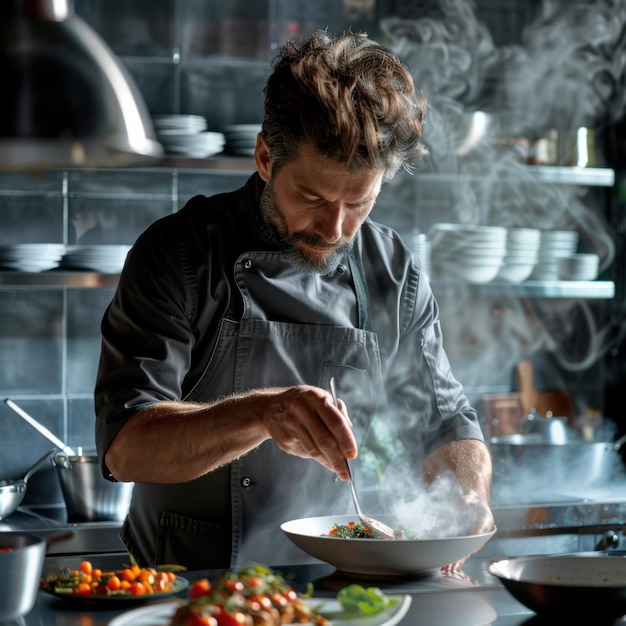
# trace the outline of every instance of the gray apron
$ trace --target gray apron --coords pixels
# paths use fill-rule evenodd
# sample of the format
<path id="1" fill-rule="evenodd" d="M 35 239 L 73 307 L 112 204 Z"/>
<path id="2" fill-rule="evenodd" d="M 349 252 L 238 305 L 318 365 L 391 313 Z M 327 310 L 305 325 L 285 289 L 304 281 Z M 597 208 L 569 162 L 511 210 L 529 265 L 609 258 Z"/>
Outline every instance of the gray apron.
<path id="1" fill-rule="evenodd" d="M 330 377 L 335 377 L 339 396 L 346 402 L 358 442 L 362 442 L 376 410 L 381 384 L 381 367 L 377 336 L 369 328 L 369 304 L 363 268 L 356 247 L 349 257 L 356 307 L 353 294 L 338 296 L 325 278 L 296 272 L 275 252 L 253 252 L 242 255 L 235 264 L 235 281 L 243 302 L 243 312 L 239 318 L 235 301 L 221 323 L 220 333 L 203 375 L 185 400 L 206 402 L 227 394 L 258 388 L 311 384 L 328 390 Z M 158 563 L 180 563 L 190 567 L 234 567 L 252 561 L 274 565 L 311 561 L 309 557 L 293 546 L 280 529 L 280 523 L 294 518 L 353 513 L 348 486 L 315 461 L 285 454 L 270 439 L 232 463 L 194 481 L 180 485 L 136 485 L 131 513 L 134 529 L 126 528 L 124 538 L 131 553 L 150 554 L 142 559 Z M 323 303 L 328 322 L 336 318 L 336 323 L 315 324 L 315 307 L 332 292 L 336 296 Z M 303 289 L 311 295 L 310 303 L 302 302 Z M 358 328 L 346 321 L 355 318 Z M 278 301 L 281 310 L 273 312 Z"/>

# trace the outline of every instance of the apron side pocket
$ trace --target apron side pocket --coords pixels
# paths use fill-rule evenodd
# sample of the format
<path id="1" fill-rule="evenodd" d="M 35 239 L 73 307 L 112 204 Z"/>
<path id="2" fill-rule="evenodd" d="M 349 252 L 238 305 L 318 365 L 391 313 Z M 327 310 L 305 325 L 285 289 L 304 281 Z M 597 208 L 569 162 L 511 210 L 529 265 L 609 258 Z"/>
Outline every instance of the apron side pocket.
<path id="1" fill-rule="evenodd" d="M 177 564 L 184 565 L 188 570 L 229 568 L 231 563 L 231 546 L 232 542 L 230 525 L 216 523 L 200 520 L 170 512 L 162 512 L 156 544 L 156 558 L 158 564 Z"/>

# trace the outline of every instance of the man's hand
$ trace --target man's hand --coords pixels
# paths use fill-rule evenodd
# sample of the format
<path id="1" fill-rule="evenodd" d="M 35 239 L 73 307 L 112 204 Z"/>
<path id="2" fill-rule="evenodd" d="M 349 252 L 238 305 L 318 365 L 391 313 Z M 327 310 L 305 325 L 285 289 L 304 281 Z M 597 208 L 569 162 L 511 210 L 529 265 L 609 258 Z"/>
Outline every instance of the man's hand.
<path id="1" fill-rule="evenodd" d="M 313 386 L 301 385 L 295 387 L 264 390 L 258 410 L 269 435 L 280 448 L 290 454 L 315 460 L 336 474 L 343 480 L 349 480 L 345 459 L 354 459 L 357 454 L 357 446 L 344 403 L 339 399 L 339 408 L 335 407 L 330 393 Z"/>

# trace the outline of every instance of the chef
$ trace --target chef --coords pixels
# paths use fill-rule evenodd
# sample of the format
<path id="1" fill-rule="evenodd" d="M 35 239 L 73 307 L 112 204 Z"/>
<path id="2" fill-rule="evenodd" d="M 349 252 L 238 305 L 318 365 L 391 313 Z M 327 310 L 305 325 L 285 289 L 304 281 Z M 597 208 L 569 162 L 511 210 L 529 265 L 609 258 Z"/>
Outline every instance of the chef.
<path id="1" fill-rule="evenodd" d="M 437 305 L 425 275 L 397 233 L 369 218 L 383 184 L 425 152 L 419 140 L 425 111 L 425 100 L 416 94 L 410 74 L 393 53 L 362 34 L 332 35 L 319 31 L 303 43 L 290 42 L 279 52 L 266 86 L 264 118 L 254 153 L 256 171 L 242 188 L 212 197 L 195 196 L 177 213 L 158 220 L 140 236 L 130 252 L 115 294 L 102 320 L 102 348 L 95 392 L 97 446 L 103 474 L 111 480 L 136 482 L 132 503 L 121 534 L 126 547 L 140 565 L 179 564 L 192 569 L 232 567 L 252 561 L 275 565 L 307 560 L 280 532 L 280 523 L 295 517 L 351 513 L 345 459 L 355 459 L 372 432 L 373 420 L 383 421 L 401 450 L 402 462 L 428 482 L 444 474 L 456 477 L 464 504 L 474 512 L 472 532 L 486 532 L 494 526 L 489 504 L 491 463 L 475 413 L 453 375 L 443 348 Z M 335 378 L 341 400 L 336 408 L 329 392 L 329 379 Z"/>

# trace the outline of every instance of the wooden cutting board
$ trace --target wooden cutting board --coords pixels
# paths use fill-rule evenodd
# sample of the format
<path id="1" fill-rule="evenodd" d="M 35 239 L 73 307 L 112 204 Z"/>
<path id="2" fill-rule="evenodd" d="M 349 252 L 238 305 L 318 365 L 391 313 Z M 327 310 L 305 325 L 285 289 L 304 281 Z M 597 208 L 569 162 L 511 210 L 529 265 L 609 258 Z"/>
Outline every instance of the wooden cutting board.
<path id="1" fill-rule="evenodd" d="M 553 390 L 537 391 L 535 387 L 534 365 L 532 361 L 528 360 L 520 360 L 517 364 L 517 373 L 520 389 L 520 398 L 524 414 L 527 414 L 534 410 L 541 416 L 567 417 L 571 424 L 575 418 L 575 411 L 570 393 L 566 390 Z"/>

